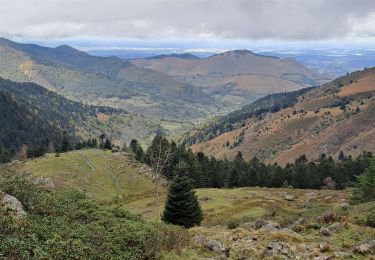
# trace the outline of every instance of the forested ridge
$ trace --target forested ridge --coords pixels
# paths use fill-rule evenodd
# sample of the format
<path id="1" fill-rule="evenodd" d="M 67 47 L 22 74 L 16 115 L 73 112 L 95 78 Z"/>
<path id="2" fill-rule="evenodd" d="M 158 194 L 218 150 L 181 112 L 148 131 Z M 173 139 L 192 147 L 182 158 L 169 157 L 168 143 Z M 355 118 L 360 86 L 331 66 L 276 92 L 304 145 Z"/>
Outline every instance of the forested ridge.
<path id="1" fill-rule="evenodd" d="M 210 140 L 224 133 L 240 127 L 245 123 L 245 121 L 253 117 L 261 118 L 267 113 L 274 113 L 279 111 L 284 108 L 290 107 L 297 103 L 299 97 L 313 88 L 311 87 L 295 91 L 272 94 L 268 95 L 242 107 L 242 108 L 217 119 L 190 135 L 189 134 L 183 138 L 183 143 L 189 145 Z"/>
<path id="2" fill-rule="evenodd" d="M 50 141 L 56 146 L 62 141 L 63 136 L 63 132 L 67 132 L 69 140 L 73 143 L 79 142 L 80 138 L 76 130 L 81 126 L 88 117 L 94 118 L 97 112 L 104 112 L 108 114 L 115 113 L 119 110 L 106 107 L 97 107 L 84 105 L 80 103 L 68 100 L 59 95 L 49 91 L 39 85 L 32 83 L 17 83 L 0 78 L 0 109 L 1 113 L 0 122 L 1 127 L 0 132 L 0 154 L 3 162 L 9 160 L 20 147 L 24 144 L 39 146 L 47 146 Z"/>

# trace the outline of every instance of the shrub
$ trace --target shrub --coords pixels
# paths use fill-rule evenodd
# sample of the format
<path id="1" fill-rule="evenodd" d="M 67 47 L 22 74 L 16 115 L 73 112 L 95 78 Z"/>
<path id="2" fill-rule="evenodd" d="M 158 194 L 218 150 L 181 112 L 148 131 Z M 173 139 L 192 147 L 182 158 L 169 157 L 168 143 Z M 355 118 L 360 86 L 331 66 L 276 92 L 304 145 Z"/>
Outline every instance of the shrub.
<path id="1" fill-rule="evenodd" d="M 232 219 L 228 221 L 227 226 L 229 229 L 234 229 L 238 227 L 239 227 L 240 223 L 241 225 L 241 220 L 237 219 Z"/>
<path id="2" fill-rule="evenodd" d="M 330 224 L 334 222 L 339 221 L 340 218 L 339 218 L 338 214 L 331 210 L 326 210 L 328 211 L 325 211 L 321 217 L 321 221 L 325 223 Z"/>
<path id="3" fill-rule="evenodd" d="M 147 223 L 140 218 L 122 209 L 109 209 L 87 198 L 82 192 L 74 190 L 52 193 L 37 187 L 23 176 L 13 173 L 0 173 L 0 190 L 17 198 L 23 205 L 28 217 L 21 221 L 16 219 L 0 208 L 0 251 L 6 259 L 54 259 L 157 259 L 160 252 L 177 249 L 188 244 L 189 237 L 184 229 L 168 225 Z"/>

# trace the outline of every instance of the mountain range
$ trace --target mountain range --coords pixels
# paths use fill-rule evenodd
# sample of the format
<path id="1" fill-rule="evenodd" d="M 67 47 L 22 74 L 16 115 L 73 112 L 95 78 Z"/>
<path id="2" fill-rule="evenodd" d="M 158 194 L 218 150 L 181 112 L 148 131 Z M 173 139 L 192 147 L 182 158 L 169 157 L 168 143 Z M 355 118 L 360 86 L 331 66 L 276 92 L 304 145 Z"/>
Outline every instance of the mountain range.
<path id="1" fill-rule="evenodd" d="M 265 95 L 278 92 L 297 90 L 306 87 L 319 85 L 330 80 L 330 76 L 313 71 L 305 67 L 292 58 L 281 59 L 276 57 L 260 55 L 254 53 L 248 50 L 233 50 L 201 59 L 192 55 L 165 55 L 153 57 L 145 59 L 134 59 L 129 61 L 141 68 L 149 69 L 163 73 L 173 77 L 178 81 L 187 83 L 198 87 L 208 94 L 228 103 L 233 107 L 238 107 Z"/>
<path id="2" fill-rule="evenodd" d="M 192 120 L 203 117 L 215 107 L 215 101 L 199 89 L 189 84 L 180 82 L 165 74 L 137 67 L 116 57 L 99 57 L 93 56 L 65 45 L 54 48 L 49 48 L 31 44 L 19 44 L 3 38 L 0 41 L 0 77 L 18 82 L 34 82 L 73 100 L 96 105 L 110 105 L 127 111 L 152 117 L 163 118 L 174 120 Z"/>

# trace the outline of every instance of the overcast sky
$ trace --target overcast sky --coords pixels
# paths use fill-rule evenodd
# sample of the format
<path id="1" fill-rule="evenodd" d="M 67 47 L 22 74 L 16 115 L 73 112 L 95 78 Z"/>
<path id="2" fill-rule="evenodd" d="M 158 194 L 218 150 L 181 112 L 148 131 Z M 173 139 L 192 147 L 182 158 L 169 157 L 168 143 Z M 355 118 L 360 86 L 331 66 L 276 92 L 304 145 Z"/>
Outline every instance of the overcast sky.
<path id="1" fill-rule="evenodd" d="M 0 0 L 0 35 L 11 38 L 15 37 L 52 40 L 60 38 L 114 38 L 168 40 L 168 39 L 227 40 L 235 39 L 250 40 L 307 41 L 335 40 L 352 41 L 373 41 L 375 37 L 375 0 L 199 0 Z"/>

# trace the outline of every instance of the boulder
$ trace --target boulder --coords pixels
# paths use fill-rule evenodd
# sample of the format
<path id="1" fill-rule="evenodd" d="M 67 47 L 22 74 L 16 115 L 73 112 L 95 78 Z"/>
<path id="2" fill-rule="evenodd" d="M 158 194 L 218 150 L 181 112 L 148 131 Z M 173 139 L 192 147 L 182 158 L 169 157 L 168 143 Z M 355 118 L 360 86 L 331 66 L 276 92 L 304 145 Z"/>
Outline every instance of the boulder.
<path id="1" fill-rule="evenodd" d="M 343 226 L 342 224 L 337 222 L 338 223 L 334 223 L 328 226 L 328 229 L 331 231 L 336 231 L 344 227 Z"/>
<path id="2" fill-rule="evenodd" d="M 197 235 L 192 238 L 193 243 L 199 246 L 202 246 L 206 248 L 211 251 L 215 252 L 224 256 L 229 257 L 229 248 L 226 248 L 224 244 L 221 242 L 217 240 L 212 240 L 207 238 L 207 237 L 201 235 Z"/>
<path id="3" fill-rule="evenodd" d="M 279 229 L 281 228 L 280 224 L 271 220 L 267 220 L 259 219 L 255 221 L 253 225 L 254 227 L 254 228 L 258 229 L 263 228 L 261 229 L 274 230 Z"/>
<path id="4" fill-rule="evenodd" d="M 288 201 L 294 201 L 294 196 L 292 195 L 286 194 L 284 198 Z"/>
<path id="5" fill-rule="evenodd" d="M 269 242 L 266 247 L 262 255 L 265 257 L 279 257 L 285 259 L 296 259 L 296 258 L 293 252 L 287 244 L 278 240 L 274 240 L 270 242 Z"/>
<path id="6" fill-rule="evenodd" d="M 322 253 L 328 252 L 330 249 L 330 247 L 328 243 L 323 243 L 319 244 L 319 251 Z"/>
<path id="7" fill-rule="evenodd" d="M 1 204 L 3 205 L 3 209 L 10 211 L 14 214 L 17 219 L 22 219 L 26 217 L 27 213 L 24 211 L 23 206 L 19 200 L 15 197 L 7 194 L 1 199 Z"/>
<path id="8" fill-rule="evenodd" d="M 304 218 L 299 218 L 299 219 L 294 222 L 294 223 L 289 226 L 289 228 L 295 232 L 300 232 L 304 230 L 305 228 L 306 223 L 307 225 L 307 220 Z"/>
<path id="9" fill-rule="evenodd" d="M 366 254 L 371 254 L 375 253 L 375 239 L 370 239 L 368 240 L 362 241 L 360 242 L 356 245 L 355 246 L 353 252 L 354 250 L 354 253 L 365 255 Z"/>
<path id="10" fill-rule="evenodd" d="M 332 231 L 328 228 L 326 227 L 322 227 L 319 232 L 321 235 L 326 236 L 330 236 L 332 235 Z"/>

